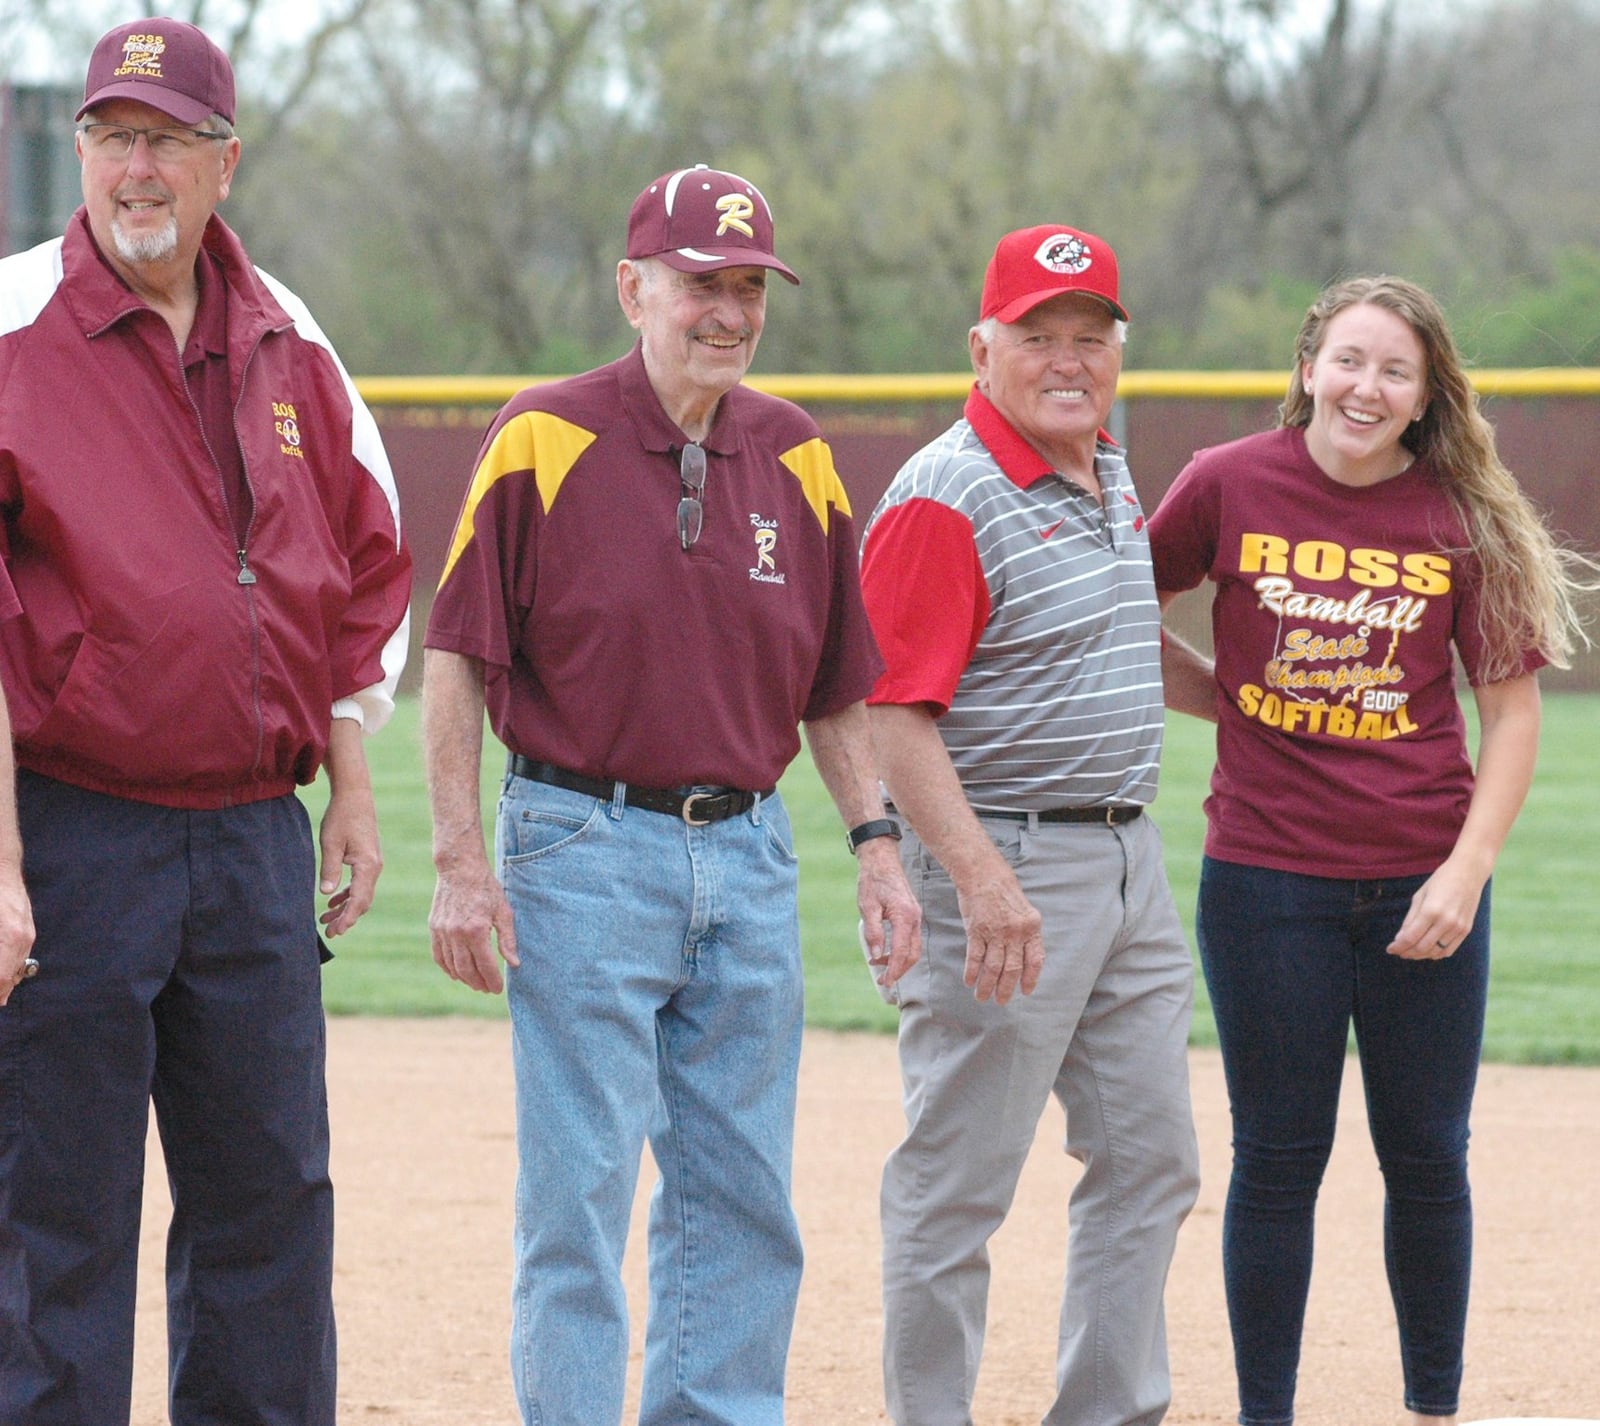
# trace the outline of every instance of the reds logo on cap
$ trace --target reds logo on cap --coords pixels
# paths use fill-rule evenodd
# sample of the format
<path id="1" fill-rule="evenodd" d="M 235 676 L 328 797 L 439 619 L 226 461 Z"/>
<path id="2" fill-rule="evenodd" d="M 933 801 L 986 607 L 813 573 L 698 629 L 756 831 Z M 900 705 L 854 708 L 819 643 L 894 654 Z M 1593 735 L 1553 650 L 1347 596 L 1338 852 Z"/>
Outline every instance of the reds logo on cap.
<path id="1" fill-rule="evenodd" d="M 1035 306 L 1063 293 L 1078 292 L 1100 299 L 1119 321 L 1129 320 L 1118 296 L 1118 268 L 1116 256 L 1109 244 L 1094 235 L 1060 225 L 1042 225 L 1009 233 L 998 242 L 986 273 L 979 319 L 994 318 L 1003 323 L 1015 322 Z"/>
<path id="2" fill-rule="evenodd" d="M 1040 247 L 1035 256 L 1038 262 L 1052 272 L 1059 274 L 1076 274 L 1087 270 L 1092 264 L 1092 257 L 1086 243 L 1076 236 L 1051 235 Z"/>

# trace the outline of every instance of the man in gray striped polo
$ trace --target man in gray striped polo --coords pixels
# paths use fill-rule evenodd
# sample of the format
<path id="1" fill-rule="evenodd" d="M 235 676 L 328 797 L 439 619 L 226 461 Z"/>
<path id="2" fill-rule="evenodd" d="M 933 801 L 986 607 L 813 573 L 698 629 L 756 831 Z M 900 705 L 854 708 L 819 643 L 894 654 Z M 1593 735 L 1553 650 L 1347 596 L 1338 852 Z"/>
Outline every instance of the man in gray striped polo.
<path id="1" fill-rule="evenodd" d="M 887 668 L 870 699 L 879 767 L 905 832 L 902 859 L 923 908 L 924 957 L 885 994 L 898 1001 L 907 1136 L 887 1161 L 882 1192 L 885 1384 L 890 1415 L 901 1426 L 968 1426 L 987 1313 L 988 1240 L 1004 1218 L 1051 1091 L 1066 1110 L 1066 1148 L 1084 1167 L 1071 1199 L 1067 1278 L 1059 1328 L 1056 1393 L 1045 1426 L 1130 1426 L 1161 1421 L 1171 1399 L 1162 1293 L 1177 1231 L 1196 1197 L 1198 1170 L 1185 1058 L 1192 999 L 1191 960 L 1163 869 L 1160 836 L 1144 809 L 1155 795 L 1163 726 L 1162 634 L 1142 511 L 1122 450 L 1103 431 L 1115 399 L 1126 327 L 1112 248 L 1089 233 L 1052 224 L 1007 234 L 992 257 L 969 346 L 976 379 L 961 420 L 910 459 L 894 478 L 867 527 L 862 586 Z M 1199 679 L 1179 697 L 1210 705 Z"/>

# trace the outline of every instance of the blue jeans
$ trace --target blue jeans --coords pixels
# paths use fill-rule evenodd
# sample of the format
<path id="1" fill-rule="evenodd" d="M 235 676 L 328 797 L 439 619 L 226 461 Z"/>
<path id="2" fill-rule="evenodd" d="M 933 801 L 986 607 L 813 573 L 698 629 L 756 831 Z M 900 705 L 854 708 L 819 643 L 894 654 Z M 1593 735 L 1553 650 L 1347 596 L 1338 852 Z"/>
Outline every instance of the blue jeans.
<path id="1" fill-rule="evenodd" d="M 603 1426 L 621 1419 L 628 1351 L 628 1319 L 620 1271 L 643 1146 L 648 1139 L 660 1174 L 650 1209 L 648 1314 L 640 1420 L 643 1426 L 769 1426 L 782 1421 L 784 1373 L 801 1269 L 801 1248 L 789 1195 L 803 993 L 796 906 L 797 866 L 787 814 L 776 796 L 737 818 L 705 826 L 511 776 L 501 795 L 497 837 L 502 879 L 514 910 L 521 964 L 508 977 L 516 1082 L 519 1151 L 512 1354 L 518 1400 L 527 1426 Z"/>
<path id="2" fill-rule="evenodd" d="M 1349 1029 L 1355 1027 L 1370 1129 L 1385 1184 L 1384 1255 L 1399 1329 L 1406 1407 L 1421 1414 L 1448 1415 L 1457 1411 L 1471 1259 L 1472 1222 L 1466 1147 L 1487 995 L 1490 897 L 1486 886 L 1473 928 L 1453 955 L 1443 960 L 1407 961 L 1384 953 L 1424 876 L 1362 881 L 1321 878 L 1205 859 L 1201 877 L 1196 933 L 1220 1038 L 1233 1118 L 1233 1166 L 1224 1221 L 1224 1272 L 1244 1426 L 1290 1423 L 1311 1265 L 1315 1201 L 1332 1145 Z"/>

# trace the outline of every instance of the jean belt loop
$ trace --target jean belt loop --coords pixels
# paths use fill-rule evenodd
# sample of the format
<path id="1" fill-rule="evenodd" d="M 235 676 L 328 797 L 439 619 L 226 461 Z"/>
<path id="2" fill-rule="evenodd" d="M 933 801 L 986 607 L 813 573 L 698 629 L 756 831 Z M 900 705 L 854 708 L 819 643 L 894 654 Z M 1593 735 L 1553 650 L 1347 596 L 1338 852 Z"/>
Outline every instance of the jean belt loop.
<path id="1" fill-rule="evenodd" d="M 626 804 L 627 784 L 619 781 L 613 784 L 613 793 L 608 814 L 614 822 L 622 820 Z"/>
<path id="2" fill-rule="evenodd" d="M 762 806 L 764 799 L 763 795 L 758 791 L 753 796 L 749 814 L 752 825 L 759 827 L 762 823 Z"/>
<path id="3" fill-rule="evenodd" d="M 1037 834 L 1040 826 L 1039 817 L 1037 811 L 1030 811 L 1027 815 L 1027 830 L 1033 834 Z"/>

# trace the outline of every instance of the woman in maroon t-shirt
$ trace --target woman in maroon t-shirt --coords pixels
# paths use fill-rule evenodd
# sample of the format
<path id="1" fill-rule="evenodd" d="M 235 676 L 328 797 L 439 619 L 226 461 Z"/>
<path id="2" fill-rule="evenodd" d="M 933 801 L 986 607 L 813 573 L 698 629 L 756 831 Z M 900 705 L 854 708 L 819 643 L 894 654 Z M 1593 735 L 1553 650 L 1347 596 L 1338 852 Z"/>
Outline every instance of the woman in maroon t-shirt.
<path id="1" fill-rule="evenodd" d="M 1386 1184 L 1385 1253 L 1400 1331 L 1407 1408 L 1417 1421 L 1452 1422 L 1457 1412 L 1472 1241 L 1465 1147 L 1487 994 L 1489 874 L 1531 783 L 1539 730 L 1538 667 L 1565 664 L 1580 630 L 1572 602 L 1600 567 L 1559 549 L 1499 457 L 1438 305 L 1409 281 L 1358 277 L 1326 290 L 1305 317 L 1279 429 L 1196 454 L 1149 522 L 1156 583 L 1164 596 L 1213 580 L 1218 741 L 1196 932 L 1219 1033 L 1234 1119 L 1234 1160 L 1224 1227 L 1225 1276 L 1244 1426 L 1291 1423 L 1317 1193 L 1331 1147 L 1348 1035 L 1355 1026 L 1373 1139 Z M 1481 713 L 1475 777 L 1453 678 L 1459 656 Z"/>

